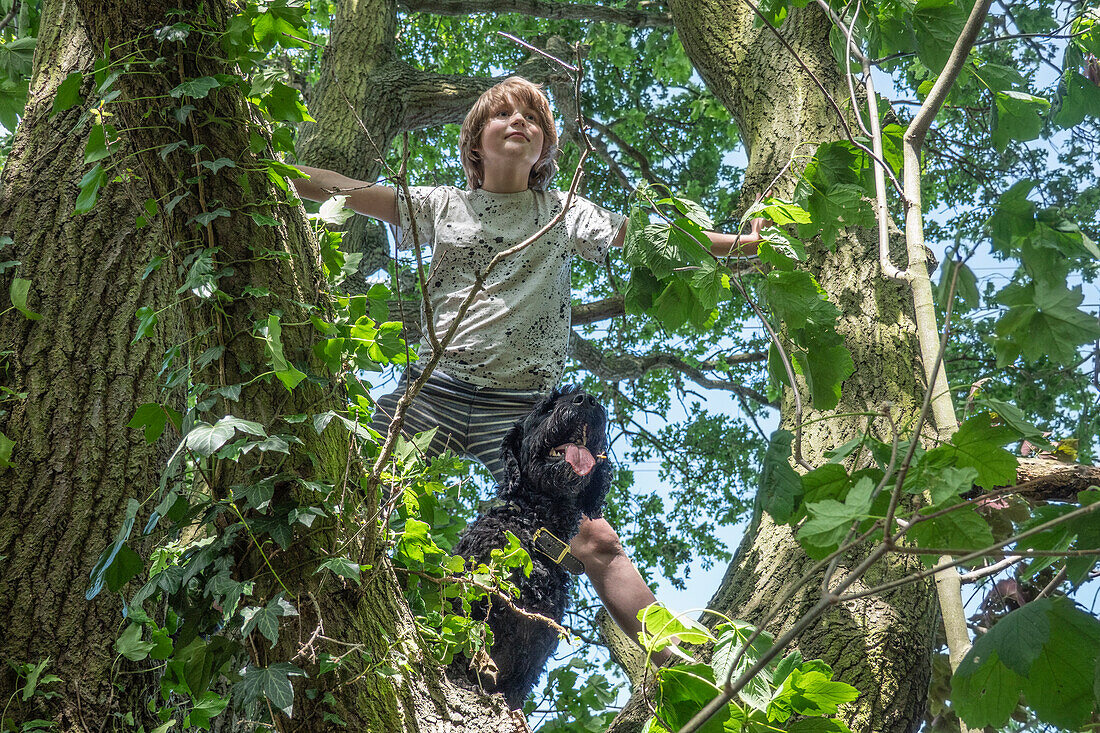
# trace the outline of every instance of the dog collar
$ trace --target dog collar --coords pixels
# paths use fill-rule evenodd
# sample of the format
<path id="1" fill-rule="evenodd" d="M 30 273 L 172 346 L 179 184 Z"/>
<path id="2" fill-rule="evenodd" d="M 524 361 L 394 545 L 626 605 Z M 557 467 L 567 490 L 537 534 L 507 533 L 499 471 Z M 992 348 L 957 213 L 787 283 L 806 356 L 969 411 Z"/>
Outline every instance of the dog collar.
<path id="1" fill-rule="evenodd" d="M 536 532 L 533 539 L 533 547 L 542 554 L 574 575 L 582 575 L 586 571 L 583 562 L 570 552 L 568 544 L 557 537 L 544 527 L 540 527 Z"/>

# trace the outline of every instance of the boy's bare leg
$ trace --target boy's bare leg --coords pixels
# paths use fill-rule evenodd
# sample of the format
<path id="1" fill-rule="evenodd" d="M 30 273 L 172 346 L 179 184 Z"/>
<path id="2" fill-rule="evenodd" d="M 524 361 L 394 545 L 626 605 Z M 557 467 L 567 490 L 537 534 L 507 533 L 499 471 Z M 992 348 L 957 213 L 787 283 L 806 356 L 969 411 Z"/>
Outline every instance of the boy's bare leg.
<path id="1" fill-rule="evenodd" d="M 585 516 L 581 522 L 578 533 L 570 543 L 571 552 L 584 563 L 586 574 L 607 610 L 615 621 L 632 639 L 637 640 L 642 627 L 637 615 L 640 610 L 654 602 L 656 598 L 624 551 L 617 534 L 605 519 L 589 519 Z M 666 649 L 652 655 L 653 662 L 660 665 L 671 655 Z"/>

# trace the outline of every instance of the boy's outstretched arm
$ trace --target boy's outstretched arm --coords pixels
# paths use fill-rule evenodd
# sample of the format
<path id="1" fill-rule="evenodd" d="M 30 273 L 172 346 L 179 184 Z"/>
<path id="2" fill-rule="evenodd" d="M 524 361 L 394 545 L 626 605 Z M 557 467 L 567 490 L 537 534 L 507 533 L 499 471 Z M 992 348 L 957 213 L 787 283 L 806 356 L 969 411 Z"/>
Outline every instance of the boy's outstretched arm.
<path id="1" fill-rule="evenodd" d="M 387 186 L 379 185 L 350 178 L 330 170 L 301 165 L 294 166 L 311 177 L 307 179 L 303 178 L 291 180 L 299 196 L 314 201 L 324 201 L 334 195 L 347 195 L 346 205 L 354 211 L 395 225 L 399 223 L 397 214 L 395 190 Z"/>
<path id="2" fill-rule="evenodd" d="M 738 257 L 752 257 L 757 255 L 757 243 L 762 240 L 760 231 L 768 223 L 766 219 L 756 218 L 750 222 L 750 232 L 740 235 L 711 231 L 704 231 L 711 243 L 710 250 L 715 256 L 722 257 L 732 254 Z M 625 241 L 626 229 L 625 223 L 618 232 L 612 242 L 612 246 L 622 247 Z"/>

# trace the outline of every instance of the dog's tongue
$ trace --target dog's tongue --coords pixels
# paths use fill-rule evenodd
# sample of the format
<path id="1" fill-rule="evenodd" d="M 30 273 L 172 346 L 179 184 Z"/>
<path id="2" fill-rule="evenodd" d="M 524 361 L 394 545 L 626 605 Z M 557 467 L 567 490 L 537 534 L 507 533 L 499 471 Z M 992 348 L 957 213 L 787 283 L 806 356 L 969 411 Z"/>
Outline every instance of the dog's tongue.
<path id="1" fill-rule="evenodd" d="M 587 475 L 593 468 L 596 463 L 595 459 L 587 448 L 576 444 L 570 443 L 562 446 L 557 450 L 563 450 L 565 454 L 564 458 L 571 466 L 576 474 L 583 476 Z"/>

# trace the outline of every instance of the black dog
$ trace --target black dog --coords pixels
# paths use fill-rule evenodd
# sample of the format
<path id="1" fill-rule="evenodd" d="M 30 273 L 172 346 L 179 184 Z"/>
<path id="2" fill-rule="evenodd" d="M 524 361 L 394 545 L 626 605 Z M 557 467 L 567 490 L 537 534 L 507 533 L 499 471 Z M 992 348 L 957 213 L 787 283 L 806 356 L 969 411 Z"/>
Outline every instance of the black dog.
<path id="1" fill-rule="evenodd" d="M 599 518 L 612 473 L 606 457 L 607 442 L 606 411 L 591 395 L 576 389 L 557 390 L 538 404 L 524 420 L 516 424 L 502 442 L 501 455 L 508 476 L 497 488 L 497 503 L 465 528 L 453 552 L 475 562 L 489 563 L 491 549 L 506 547 L 505 531 L 513 532 L 530 555 L 534 566 L 529 578 L 517 569 L 511 579 L 521 591 L 515 607 L 561 622 L 568 603 L 569 574 L 560 563 L 566 543 L 576 534 L 582 515 Z M 489 692 L 501 692 L 513 709 L 521 707 L 558 643 L 558 634 L 544 622 L 523 617 L 505 606 L 501 599 L 493 599 L 487 621 L 494 638 L 489 654 L 496 667 L 495 680 L 491 671 L 472 670 L 469 662 L 460 656 L 447 670 L 453 679 L 471 681 Z M 486 620 L 485 604 L 474 608 L 473 617 Z M 575 557 L 565 556 L 564 563 L 574 562 L 573 572 L 584 572 Z"/>

